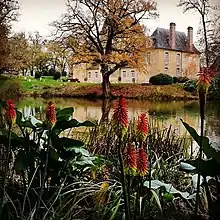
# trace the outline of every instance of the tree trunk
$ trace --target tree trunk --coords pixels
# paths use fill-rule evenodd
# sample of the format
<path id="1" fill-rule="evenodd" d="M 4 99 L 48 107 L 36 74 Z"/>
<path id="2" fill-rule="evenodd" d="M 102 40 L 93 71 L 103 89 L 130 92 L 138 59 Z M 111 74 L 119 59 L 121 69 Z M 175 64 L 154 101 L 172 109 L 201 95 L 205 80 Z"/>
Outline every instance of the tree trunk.
<path id="1" fill-rule="evenodd" d="M 112 102 L 110 99 L 103 99 L 102 102 L 102 116 L 100 122 L 100 124 L 107 123 L 109 119 L 109 113 L 111 108 Z"/>
<path id="2" fill-rule="evenodd" d="M 102 75 L 103 80 L 102 82 L 102 86 L 103 94 L 104 98 L 110 98 L 111 96 L 111 91 L 110 87 L 109 74 L 106 73 Z"/>

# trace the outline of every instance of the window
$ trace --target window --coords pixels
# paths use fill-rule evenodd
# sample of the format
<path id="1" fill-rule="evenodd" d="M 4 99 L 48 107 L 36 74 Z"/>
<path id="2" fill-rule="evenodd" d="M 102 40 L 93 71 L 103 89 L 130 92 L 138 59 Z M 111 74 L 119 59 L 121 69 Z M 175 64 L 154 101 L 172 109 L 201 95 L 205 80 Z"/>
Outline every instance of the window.
<path id="1" fill-rule="evenodd" d="M 135 71 L 133 69 L 131 72 L 132 78 L 135 78 Z"/>
<path id="2" fill-rule="evenodd" d="M 91 72 L 88 72 L 88 78 L 91 78 Z"/>
<path id="3" fill-rule="evenodd" d="M 181 62 L 181 57 L 179 53 L 178 53 L 176 57 L 176 65 L 179 66 Z"/>
<path id="4" fill-rule="evenodd" d="M 98 72 L 95 72 L 95 78 L 98 78 Z"/>
<path id="5" fill-rule="evenodd" d="M 150 64 L 151 62 L 151 55 L 149 51 L 147 54 L 147 63 Z"/>
<path id="6" fill-rule="evenodd" d="M 167 74 L 168 74 L 168 67 L 165 67 L 164 73 Z"/>
<path id="7" fill-rule="evenodd" d="M 181 76 L 180 68 L 177 68 L 176 71 L 176 75 L 177 77 Z"/>
<path id="8" fill-rule="evenodd" d="M 126 77 L 127 76 L 126 71 L 121 72 L 123 73 L 123 77 Z"/>
<path id="9" fill-rule="evenodd" d="M 169 63 L 169 53 L 167 52 L 165 52 L 164 61 L 165 65 L 168 65 Z"/>

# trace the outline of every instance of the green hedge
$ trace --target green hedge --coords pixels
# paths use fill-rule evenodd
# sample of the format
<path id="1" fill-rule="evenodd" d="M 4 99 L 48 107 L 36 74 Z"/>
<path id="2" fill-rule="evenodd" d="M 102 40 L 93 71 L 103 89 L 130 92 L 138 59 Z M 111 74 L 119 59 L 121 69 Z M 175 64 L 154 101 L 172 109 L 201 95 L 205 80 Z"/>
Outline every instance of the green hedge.
<path id="1" fill-rule="evenodd" d="M 195 92 L 197 88 L 197 84 L 196 80 L 189 80 L 185 82 L 184 85 L 184 90 L 190 92 Z"/>
<path id="2" fill-rule="evenodd" d="M 176 77 L 173 77 L 173 83 L 184 83 L 188 81 L 189 79 L 189 78 L 185 76 L 178 77 L 174 76 Z"/>
<path id="3" fill-rule="evenodd" d="M 211 81 L 211 84 L 209 88 L 207 98 L 211 100 L 220 100 L 220 76 L 215 76 L 217 77 L 213 77 Z"/>
<path id="4" fill-rule="evenodd" d="M 155 75 L 150 78 L 149 82 L 154 85 L 168 85 L 173 83 L 173 77 L 170 76 L 166 74 L 161 73 L 156 75 Z"/>

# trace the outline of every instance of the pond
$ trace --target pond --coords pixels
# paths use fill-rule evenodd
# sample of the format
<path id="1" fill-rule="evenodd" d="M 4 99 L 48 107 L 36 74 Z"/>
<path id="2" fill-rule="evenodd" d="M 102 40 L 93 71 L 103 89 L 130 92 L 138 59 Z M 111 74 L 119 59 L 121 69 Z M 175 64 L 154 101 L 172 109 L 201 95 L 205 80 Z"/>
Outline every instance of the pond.
<path id="1" fill-rule="evenodd" d="M 198 131 L 200 126 L 199 110 L 199 106 L 197 101 L 183 102 L 184 101 L 166 102 L 152 102 L 146 101 L 128 100 L 128 113 L 130 119 L 137 118 L 138 114 L 143 112 L 147 112 L 150 118 L 156 123 L 158 127 L 163 128 L 169 127 L 171 124 L 173 129 L 175 129 L 178 135 L 185 135 L 186 131 L 181 122 L 180 119 L 181 118 L 186 122 L 192 126 Z M 103 109 L 110 105 L 109 110 L 113 103 L 105 103 L 101 100 L 97 100 L 93 101 L 89 100 L 72 98 L 72 99 L 55 98 L 50 100 L 56 105 L 56 109 L 61 109 L 65 107 L 74 107 L 74 116 L 78 121 L 91 120 L 100 120 L 103 115 Z M 220 143 L 220 103 L 208 102 L 206 108 L 205 134 L 210 137 L 212 141 Z M 44 117 L 44 111 L 45 107 L 49 100 L 38 98 L 24 98 L 17 103 L 18 109 L 27 117 L 31 115 L 36 115 L 38 119 Z M 112 113 L 112 108 L 109 114 L 109 118 Z"/>

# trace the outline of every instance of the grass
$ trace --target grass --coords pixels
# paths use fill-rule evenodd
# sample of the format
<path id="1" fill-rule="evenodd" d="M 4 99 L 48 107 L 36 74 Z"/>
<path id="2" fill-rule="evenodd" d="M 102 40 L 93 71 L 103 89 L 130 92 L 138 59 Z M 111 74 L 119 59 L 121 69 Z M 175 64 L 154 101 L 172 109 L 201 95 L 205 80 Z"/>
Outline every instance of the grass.
<path id="1" fill-rule="evenodd" d="M 32 77 L 19 77 L 15 76 L 11 77 L 5 76 L 0 76 L 0 86 L 10 79 L 16 79 L 20 84 L 23 92 L 23 96 L 43 97 L 47 98 L 52 97 L 81 97 L 98 98 L 102 96 L 102 89 L 100 84 L 92 83 L 63 82 L 60 80 L 55 80 L 51 77 L 45 77 L 40 80 Z M 191 93 L 184 91 L 182 84 L 178 84 L 166 85 L 161 86 L 136 84 L 112 83 L 112 89 L 111 89 L 113 97 L 119 97 L 121 94 L 127 98 L 134 99 L 165 101 L 170 100 L 193 100 L 197 99 L 197 96 Z"/>

